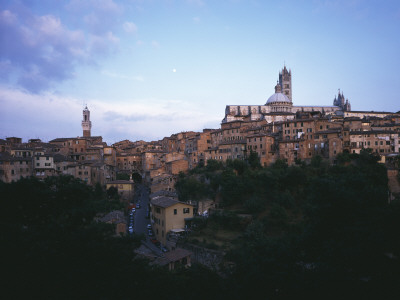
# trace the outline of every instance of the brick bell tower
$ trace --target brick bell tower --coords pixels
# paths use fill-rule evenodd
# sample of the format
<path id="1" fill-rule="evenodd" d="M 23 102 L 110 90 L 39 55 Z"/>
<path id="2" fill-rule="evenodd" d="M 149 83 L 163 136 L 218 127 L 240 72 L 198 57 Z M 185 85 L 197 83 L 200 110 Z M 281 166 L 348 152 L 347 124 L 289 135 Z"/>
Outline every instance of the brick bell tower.
<path id="1" fill-rule="evenodd" d="M 83 128 L 83 137 L 90 137 L 91 135 L 91 129 L 92 125 L 90 119 L 90 112 L 87 107 L 87 104 L 85 108 L 83 111 L 82 130 Z"/>

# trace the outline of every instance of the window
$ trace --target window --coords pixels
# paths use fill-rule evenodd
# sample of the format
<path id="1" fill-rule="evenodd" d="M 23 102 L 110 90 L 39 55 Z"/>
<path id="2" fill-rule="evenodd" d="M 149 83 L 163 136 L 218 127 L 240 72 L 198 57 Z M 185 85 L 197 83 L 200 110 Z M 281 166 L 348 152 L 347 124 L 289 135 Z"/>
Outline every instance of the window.
<path id="1" fill-rule="evenodd" d="M 186 214 L 190 213 L 190 208 L 183 208 L 183 213 Z"/>
<path id="2" fill-rule="evenodd" d="M 159 209 L 157 206 L 156 211 L 156 213 L 159 213 L 157 214 L 161 213 L 160 207 Z"/>
<path id="3" fill-rule="evenodd" d="M 177 209 L 174 209 L 174 215 L 177 215 Z"/>

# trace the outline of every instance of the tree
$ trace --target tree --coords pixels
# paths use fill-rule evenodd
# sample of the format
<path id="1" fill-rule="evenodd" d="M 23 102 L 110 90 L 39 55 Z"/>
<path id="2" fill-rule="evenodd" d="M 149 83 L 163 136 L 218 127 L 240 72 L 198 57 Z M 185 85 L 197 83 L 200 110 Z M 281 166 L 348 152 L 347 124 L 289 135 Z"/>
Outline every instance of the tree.
<path id="1" fill-rule="evenodd" d="M 257 152 L 255 152 L 251 150 L 250 153 L 250 154 L 247 160 L 249 164 L 252 169 L 257 169 L 261 168 L 260 160 L 258 156 Z"/>
<path id="2" fill-rule="evenodd" d="M 133 172 L 132 174 L 132 178 L 135 183 L 141 183 L 142 181 L 142 176 L 137 172 Z"/>
<path id="3" fill-rule="evenodd" d="M 116 180 L 130 180 L 130 178 L 129 174 L 123 173 L 117 173 L 116 178 Z"/>

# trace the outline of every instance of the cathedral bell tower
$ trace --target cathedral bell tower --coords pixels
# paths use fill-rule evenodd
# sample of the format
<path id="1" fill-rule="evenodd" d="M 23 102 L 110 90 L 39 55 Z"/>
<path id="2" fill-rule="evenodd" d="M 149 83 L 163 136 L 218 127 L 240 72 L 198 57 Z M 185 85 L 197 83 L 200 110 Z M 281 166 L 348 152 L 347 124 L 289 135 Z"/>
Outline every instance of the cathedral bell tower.
<path id="1" fill-rule="evenodd" d="M 83 111 L 82 130 L 83 128 L 83 137 L 90 137 L 91 135 L 91 129 L 92 125 L 90 119 L 90 112 L 86 106 L 84 110 Z"/>
<path id="2" fill-rule="evenodd" d="M 288 97 L 291 102 L 292 100 L 292 87 L 291 74 L 291 70 L 288 71 L 285 65 L 284 67 L 280 73 L 279 74 L 279 84 L 281 87 L 281 92 Z"/>

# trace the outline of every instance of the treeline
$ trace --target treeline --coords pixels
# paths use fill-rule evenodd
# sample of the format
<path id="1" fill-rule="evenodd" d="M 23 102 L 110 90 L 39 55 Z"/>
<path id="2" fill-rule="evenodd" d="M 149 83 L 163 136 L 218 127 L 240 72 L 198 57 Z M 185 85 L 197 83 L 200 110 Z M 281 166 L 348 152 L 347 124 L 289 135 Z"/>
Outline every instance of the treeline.
<path id="1" fill-rule="evenodd" d="M 309 165 L 298 160 L 297 165 L 289 166 L 281 160 L 269 167 L 262 168 L 254 157 L 247 161 L 229 161 L 225 164 L 215 161 L 194 170 L 188 175 L 182 175 L 176 186 L 180 197 L 184 199 L 198 199 L 205 197 L 216 198 L 227 211 L 253 214 L 253 220 L 244 230 L 234 249 L 226 257 L 236 265 L 227 283 L 234 299 L 253 295 L 262 295 L 265 299 L 286 298 L 304 296 L 321 299 L 332 298 L 357 298 L 375 296 L 385 300 L 400 295 L 400 240 L 397 235 L 400 225 L 400 206 L 398 200 L 388 202 L 388 180 L 385 166 L 378 163 L 379 157 L 365 150 L 359 154 L 339 154 L 337 165 L 331 166 L 319 157 L 314 157 Z"/>
<path id="2" fill-rule="evenodd" d="M 297 165 L 287 166 L 282 160 L 267 168 L 262 168 L 254 154 L 249 161 L 210 162 L 205 166 L 197 168 L 187 175 L 181 174 L 176 187 L 182 199 L 216 198 L 224 209 L 213 217 L 220 225 L 241 230 L 242 234 L 226 257 L 232 267 L 222 277 L 198 265 L 172 272 L 150 265 L 135 255 L 134 250 L 140 243 L 141 236 L 114 237 L 114 226 L 95 222 L 95 216 L 121 207 L 114 194 L 103 191 L 100 186 L 93 188 L 78 180 L 67 176 L 53 177 L 41 182 L 32 177 L 8 184 L 0 182 L 1 220 L 0 242 L 2 271 L 4 275 L 2 292 L 7 298 L 78 299 L 237 299 L 249 298 L 274 299 L 312 298 L 316 299 L 353 298 L 397 299 L 400 295 L 400 240 L 397 235 L 400 224 L 400 206 L 397 200 L 389 203 L 386 170 L 371 153 L 363 152 L 359 155 L 340 154 L 337 165 L 330 166 L 317 156 L 308 166 L 299 161 Z M 237 213 L 248 213 L 252 215 L 252 221 L 244 225 Z"/>
<path id="3" fill-rule="evenodd" d="M 133 251 L 140 245 L 141 236 L 130 236 L 116 237 L 114 225 L 95 222 L 95 216 L 99 213 L 105 213 L 121 207 L 114 194 L 103 191 L 100 186 L 93 188 L 78 179 L 69 176 L 49 177 L 44 181 L 40 181 L 35 178 L 26 178 L 7 184 L 0 182 L 1 208 L 0 213 L 1 217 L 0 246 L 1 250 L 0 263 L 3 275 L 2 284 L 2 295 L 10 299 L 186 299 L 186 294 L 195 299 L 204 299 L 208 292 L 194 283 L 201 281 L 215 291 L 219 283 L 217 275 L 199 266 L 188 270 L 177 270 L 174 277 L 166 270 L 149 266 L 148 261 L 138 258 Z"/>

